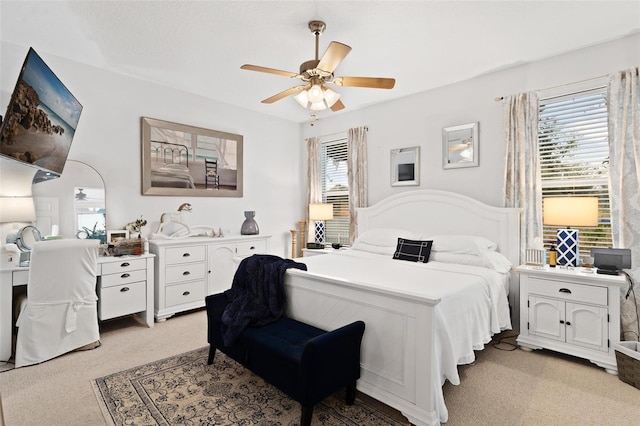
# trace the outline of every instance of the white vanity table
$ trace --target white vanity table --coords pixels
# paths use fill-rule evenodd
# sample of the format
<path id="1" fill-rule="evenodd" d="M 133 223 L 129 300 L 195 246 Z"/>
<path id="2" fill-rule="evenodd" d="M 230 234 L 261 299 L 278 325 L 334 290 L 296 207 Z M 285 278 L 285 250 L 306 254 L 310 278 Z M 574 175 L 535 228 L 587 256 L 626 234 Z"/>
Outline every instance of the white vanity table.
<path id="1" fill-rule="evenodd" d="M 136 318 L 149 327 L 154 327 L 154 254 L 145 254 L 137 256 L 106 257 L 100 256 L 98 260 L 97 280 L 98 308 L 98 316 L 101 321 L 126 315 L 134 314 Z M 0 268 L 0 361 L 6 361 L 11 357 L 13 294 L 13 286 L 27 285 L 29 273 L 29 267 L 17 267 Z"/>

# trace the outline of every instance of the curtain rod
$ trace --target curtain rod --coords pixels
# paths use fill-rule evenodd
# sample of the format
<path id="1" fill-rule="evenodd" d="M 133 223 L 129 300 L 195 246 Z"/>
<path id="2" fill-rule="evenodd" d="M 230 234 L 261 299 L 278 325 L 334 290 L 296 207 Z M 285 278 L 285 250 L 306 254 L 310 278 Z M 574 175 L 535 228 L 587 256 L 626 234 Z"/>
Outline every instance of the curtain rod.
<path id="1" fill-rule="evenodd" d="M 576 82 L 568 83 L 547 88 L 543 89 L 538 89 L 532 91 L 534 92 L 539 92 L 549 90 L 558 89 L 575 85 L 587 83 L 591 81 L 596 81 L 604 78 L 608 76 L 606 75 L 602 75 L 600 76 L 591 78 L 583 80 Z M 505 96 L 500 96 L 493 99 L 495 100 L 493 101 L 498 102 L 505 100 Z"/>
<path id="2" fill-rule="evenodd" d="M 332 138 L 338 136 L 345 136 L 348 134 L 348 130 L 343 131 L 337 132 L 331 134 L 318 136 L 319 137 L 322 139 L 323 138 Z M 368 126 L 364 125 L 366 126 L 362 126 L 367 132 L 368 130 Z"/>

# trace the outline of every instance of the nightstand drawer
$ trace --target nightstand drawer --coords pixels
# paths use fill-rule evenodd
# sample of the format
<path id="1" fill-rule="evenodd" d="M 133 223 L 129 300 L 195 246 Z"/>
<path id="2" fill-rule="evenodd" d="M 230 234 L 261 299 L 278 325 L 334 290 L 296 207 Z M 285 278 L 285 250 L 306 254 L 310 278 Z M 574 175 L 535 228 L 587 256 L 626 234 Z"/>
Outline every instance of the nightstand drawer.
<path id="1" fill-rule="evenodd" d="M 197 282 L 193 282 L 169 286 L 166 287 L 166 306 L 181 305 L 179 304 L 191 303 L 197 301 L 204 301 L 205 296 L 204 291 L 204 282 L 199 281 Z"/>
<path id="2" fill-rule="evenodd" d="M 166 279 L 167 283 L 174 283 L 195 280 L 202 280 L 206 275 L 206 268 L 205 263 L 201 262 L 199 263 L 171 266 L 166 268 Z"/>
<path id="3" fill-rule="evenodd" d="M 146 294 L 145 281 L 141 281 L 107 288 L 101 288 L 100 295 L 100 319 L 104 320 L 143 311 L 146 309 Z"/>
<path id="4" fill-rule="evenodd" d="M 528 281 L 529 293 L 548 296 L 570 301 L 587 303 L 601 305 L 607 305 L 608 301 L 607 295 L 608 291 L 606 287 L 595 286 L 591 285 L 582 285 L 564 281 L 560 281 L 530 277 Z"/>
<path id="5" fill-rule="evenodd" d="M 187 246 L 185 247 L 168 248 L 166 251 L 166 264 L 178 264 L 182 263 L 204 261 L 206 256 L 206 246 Z"/>

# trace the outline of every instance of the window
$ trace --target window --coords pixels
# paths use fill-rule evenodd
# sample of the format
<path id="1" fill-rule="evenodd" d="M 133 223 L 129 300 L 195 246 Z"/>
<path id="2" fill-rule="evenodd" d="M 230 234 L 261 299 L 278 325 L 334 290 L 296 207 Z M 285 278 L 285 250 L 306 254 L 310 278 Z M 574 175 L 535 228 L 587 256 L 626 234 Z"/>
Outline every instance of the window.
<path id="1" fill-rule="evenodd" d="M 346 135 L 339 138 L 321 143 L 321 171 L 322 193 L 322 203 L 333 203 L 333 210 L 334 218 L 325 222 L 325 239 L 327 244 L 334 243 L 349 244 L 349 203 L 348 168 L 347 155 L 348 151 Z"/>
<path id="2" fill-rule="evenodd" d="M 599 198 L 599 226 L 578 228 L 580 255 L 588 255 L 591 247 L 612 247 L 608 185 L 609 175 L 609 161 L 606 90 L 604 87 L 575 93 L 539 100 L 538 144 L 539 148 L 543 198 L 554 196 L 594 196 Z M 543 226 L 543 239 L 546 246 L 556 243 L 556 226 Z"/>

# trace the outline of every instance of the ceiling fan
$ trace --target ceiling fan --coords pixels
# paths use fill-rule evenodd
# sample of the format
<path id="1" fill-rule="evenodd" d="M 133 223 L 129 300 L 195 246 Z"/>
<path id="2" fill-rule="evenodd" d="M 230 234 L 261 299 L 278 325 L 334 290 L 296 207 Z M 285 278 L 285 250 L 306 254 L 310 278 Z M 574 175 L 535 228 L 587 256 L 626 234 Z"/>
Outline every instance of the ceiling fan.
<path id="1" fill-rule="evenodd" d="M 263 103 L 269 104 L 292 95 L 300 105 L 313 111 L 320 111 L 329 108 L 333 111 L 338 111 L 346 107 L 340 100 L 340 94 L 325 86 L 330 83 L 336 86 L 370 88 L 392 89 L 395 84 L 395 79 L 391 78 L 363 77 L 335 77 L 333 72 L 351 50 L 350 46 L 334 41 L 330 43 L 322 58 L 318 58 L 319 48 L 319 36 L 324 32 L 326 25 L 323 21 L 309 21 L 308 27 L 315 36 L 315 59 L 307 61 L 301 64 L 299 73 L 292 72 L 248 64 L 241 66 L 242 69 L 280 75 L 301 80 L 305 83 L 283 91 L 261 101 Z"/>

